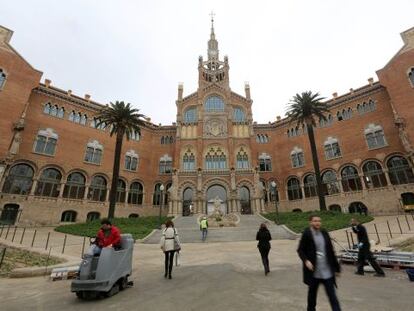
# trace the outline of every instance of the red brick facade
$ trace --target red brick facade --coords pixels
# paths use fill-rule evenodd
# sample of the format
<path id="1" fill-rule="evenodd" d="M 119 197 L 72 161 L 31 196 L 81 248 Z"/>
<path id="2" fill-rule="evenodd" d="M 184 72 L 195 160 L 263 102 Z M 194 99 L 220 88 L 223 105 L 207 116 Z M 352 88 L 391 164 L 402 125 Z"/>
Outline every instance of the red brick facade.
<path id="1" fill-rule="evenodd" d="M 178 87 L 177 120 L 172 126 L 157 126 L 148 121 L 138 139 L 125 140 L 122 153 L 120 190 L 116 216 L 128 217 L 132 214 L 145 215 L 158 214 L 160 203 L 156 185 L 163 184 L 168 188 L 164 212 L 174 215 L 189 213 L 189 203 L 193 213 L 206 213 L 216 195 L 220 197 L 227 212 L 255 213 L 275 210 L 270 182 L 275 181 L 277 186 L 277 203 L 280 210 L 312 210 L 318 208 L 318 201 L 310 178 L 313 168 L 307 135 L 283 118 L 269 124 L 258 124 L 253 121 L 249 84 L 245 86 L 245 97 L 230 90 L 228 57 L 221 62 L 218 53 L 218 44 L 212 30 L 207 60 L 199 59 L 199 88 L 193 93 L 183 98 L 183 86 Z M 82 98 L 53 86 L 49 80 L 40 84 L 41 73 L 28 64 L 10 45 L 11 31 L 0 26 L 0 103 L 2 114 L 0 118 L 0 208 L 3 219 L 16 217 L 22 223 L 55 223 L 72 220 L 83 221 L 88 217 L 107 214 L 115 140 L 108 132 L 91 126 L 92 119 L 103 105 L 92 101 L 88 95 Z M 334 95 L 328 102 L 331 112 L 329 124 L 318 124 L 315 133 L 322 174 L 330 170 L 337 179 L 325 185 L 327 206 L 347 212 L 365 205 L 371 213 L 389 213 L 401 211 L 404 204 L 414 204 L 411 200 L 414 196 L 412 164 L 414 125 L 408 121 L 414 117 L 414 28 L 403 33 L 404 46 L 378 74 L 379 82 L 370 80 L 368 84 L 341 96 Z M 125 156 L 137 157 L 137 169 L 125 169 Z M 98 182 L 97 175 L 107 186 L 92 185 Z M 86 155 L 88 146 L 95 149 L 93 154 Z M 291 179 L 296 177 L 299 182 L 297 188 Z M 292 157 L 299 163 L 293 168 Z"/>

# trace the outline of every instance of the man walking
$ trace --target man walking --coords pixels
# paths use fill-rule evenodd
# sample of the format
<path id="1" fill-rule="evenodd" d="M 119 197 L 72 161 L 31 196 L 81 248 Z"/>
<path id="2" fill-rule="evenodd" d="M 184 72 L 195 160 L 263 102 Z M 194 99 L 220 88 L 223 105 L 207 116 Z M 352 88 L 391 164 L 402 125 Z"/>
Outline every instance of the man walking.
<path id="1" fill-rule="evenodd" d="M 202 232 L 202 241 L 204 242 L 206 240 L 208 232 L 208 222 L 206 217 L 203 217 L 201 221 L 200 222 L 200 229 Z"/>
<path id="2" fill-rule="evenodd" d="M 303 280 L 305 284 L 309 286 L 308 290 L 307 311 L 315 311 L 317 300 L 317 293 L 320 282 L 324 285 L 331 307 L 333 311 L 340 311 L 341 309 L 337 298 L 335 289 L 336 285 L 335 274 L 340 272 L 340 267 L 336 257 L 334 251 L 328 232 L 321 228 L 321 218 L 312 214 L 309 218 L 310 224 L 309 228 L 305 229 L 302 235 L 297 252 L 303 263 Z"/>
<path id="3" fill-rule="evenodd" d="M 385 273 L 378 264 L 372 254 L 370 250 L 370 244 L 367 232 L 365 227 L 361 224 L 360 224 L 358 220 L 352 217 L 351 221 L 352 229 L 355 234 L 357 234 L 358 242 L 358 268 L 355 274 L 364 275 L 364 265 L 367 259 L 376 272 L 375 276 L 380 277 L 384 277 Z"/>

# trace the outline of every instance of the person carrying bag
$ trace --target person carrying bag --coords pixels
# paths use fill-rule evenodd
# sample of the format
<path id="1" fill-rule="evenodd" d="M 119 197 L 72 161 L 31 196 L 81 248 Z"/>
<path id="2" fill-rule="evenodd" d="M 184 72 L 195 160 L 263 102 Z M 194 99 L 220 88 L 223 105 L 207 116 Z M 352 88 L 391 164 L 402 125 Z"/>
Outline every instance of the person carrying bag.
<path id="1" fill-rule="evenodd" d="M 164 277 L 170 279 L 172 278 L 172 270 L 174 258 L 175 253 L 179 254 L 178 253 L 181 249 L 181 247 L 177 231 L 174 227 L 172 220 L 167 220 L 165 224 L 166 227 L 163 232 L 160 242 L 160 246 L 165 255 L 165 270 Z"/>

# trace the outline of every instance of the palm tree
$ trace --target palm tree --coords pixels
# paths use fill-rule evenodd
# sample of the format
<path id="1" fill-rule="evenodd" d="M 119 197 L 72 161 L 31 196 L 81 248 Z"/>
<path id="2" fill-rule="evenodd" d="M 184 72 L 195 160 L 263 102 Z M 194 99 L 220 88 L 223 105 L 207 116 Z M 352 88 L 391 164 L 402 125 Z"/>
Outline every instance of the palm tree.
<path id="1" fill-rule="evenodd" d="M 116 101 L 115 104 L 111 102 L 109 106 L 104 107 L 96 117 L 98 121 L 97 122 L 96 127 L 110 128 L 110 136 L 116 135 L 116 140 L 111 189 L 110 189 L 108 218 L 112 219 L 114 217 L 118 182 L 119 176 L 119 170 L 122 147 L 124 135 L 129 140 L 132 135 L 140 135 L 140 127 L 144 124 L 147 117 L 144 115 L 139 113 L 139 109 L 132 108 L 130 103 L 125 104 L 123 101 Z"/>
<path id="2" fill-rule="evenodd" d="M 318 196 L 319 200 L 320 210 L 326 210 L 326 206 L 324 194 L 322 192 L 322 187 L 319 164 L 314 134 L 314 127 L 316 127 L 315 117 L 326 121 L 325 113 L 330 111 L 325 103 L 321 102 L 324 98 L 318 93 L 313 94 L 310 90 L 294 96 L 288 105 L 288 110 L 286 114 L 290 119 L 290 122 L 295 122 L 303 127 L 306 125 L 307 132 L 312 154 L 312 159 L 315 172 Z"/>

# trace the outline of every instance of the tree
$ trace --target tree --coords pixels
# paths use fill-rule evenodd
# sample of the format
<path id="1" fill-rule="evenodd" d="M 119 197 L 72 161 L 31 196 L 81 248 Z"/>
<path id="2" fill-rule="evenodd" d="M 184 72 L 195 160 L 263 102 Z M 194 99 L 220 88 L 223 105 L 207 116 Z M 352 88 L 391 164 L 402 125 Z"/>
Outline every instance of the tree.
<path id="1" fill-rule="evenodd" d="M 326 206 L 324 194 L 322 192 L 322 185 L 318 158 L 314 134 L 314 127 L 316 127 L 315 117 L 326 121 L 325 113 L 330 111 L 325 103 L 321 102 L 324 98 L 318 93 L 313 94 L 310 90 L 294 96 L 288 105 L 288 110 L 286 114 L 290 121 L 291 122 L 295 122 L 303 127 L 306 126 L 309 141 L 311 150 L 313 164 L 315 172 L 318 196 L 319 200 L 320 210 L 326 210 Z"/>
<path id="2" fill-rule="evenodd" d="M 119 169 L 124 135 L 129 140 L 132 135 L 140 135 L 140 129 L 147 118 L 145 115 L 139 113 L 139 109 L 132 108 L 130 103 L 125 104 L 123 101 L 116 101 L 115 103 L 111 103 L 102 109 L 96 117 L 97 119 L 96 127 L 109 128 L 110 130 L 110 136 L 116 135 L 116 141 L 111 186 L 109 198 L 109 204 L 108 219 L 113 219 L 115 212 L 116 199 L 119 176 Z"/>

